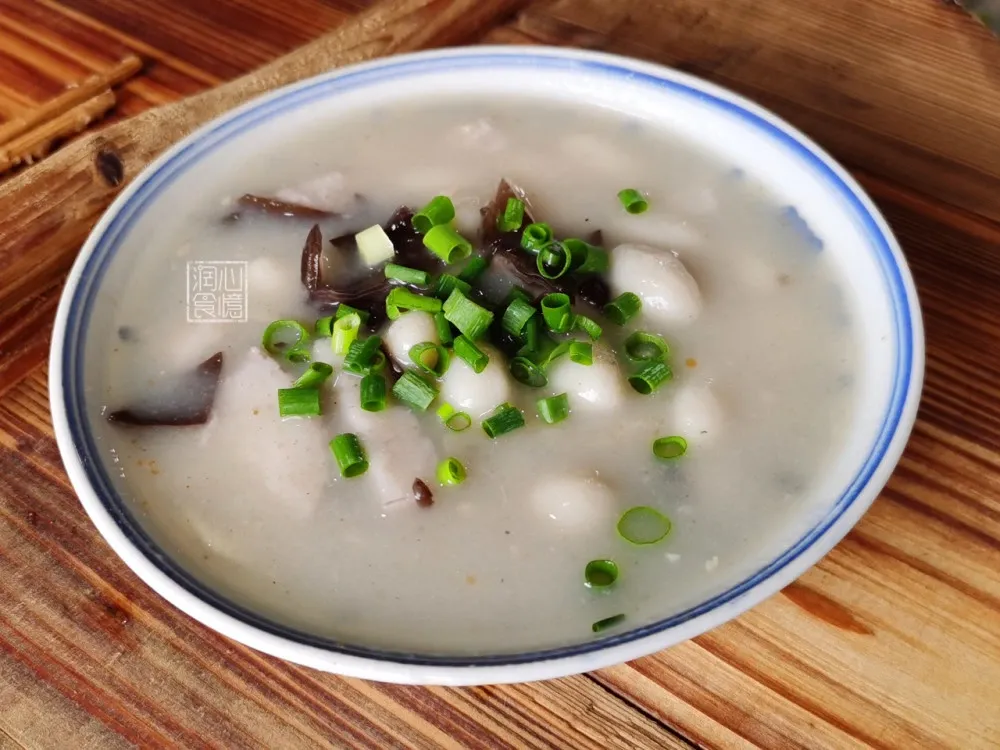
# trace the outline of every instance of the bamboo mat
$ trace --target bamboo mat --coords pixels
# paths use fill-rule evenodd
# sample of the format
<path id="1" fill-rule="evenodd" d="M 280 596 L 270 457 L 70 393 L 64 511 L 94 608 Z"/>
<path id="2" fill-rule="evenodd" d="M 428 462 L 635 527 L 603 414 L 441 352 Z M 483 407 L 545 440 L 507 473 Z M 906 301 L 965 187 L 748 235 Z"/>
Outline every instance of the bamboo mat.
<path id="1" fill-rule="evenodd" d="M 527 686 L 433 689 L 380 685 L 321 674 L 260 655 L 214 634 L 167 606 L 120 563 L 94 532 L 65 480 L 51 434 L 45 383 L 47 333 L 63 274 L 84 231 L 65 210 L 55 228 L 28 246 L 3 218 L 21 204 L 0 202 L 0 282 L 0 748 L 226 747 L 721 748 L 1000 748 L 1000 174 L 1000 45 L 972 19 L 936 0 L 617 0 L 543 0 L 525 3 L 515 18 L 460 24 L 412 36 L 455 3 L 412 0 L 421 9 L 393 39 L 429 43 L 467 41 L 566 44 L 618 52 L 667 63 L 749 95 L 804 129 L 850 168 L 886 212 L 912 265 L 923 302 L 928 339 L 927 387 L 914 437 L 889 486 L 859 526 L 825 560 L 782 593 L 730 624 L 664 653 L 589 675 Z M 144 73 L 123 85 L 113 119 L 213 87 L 340 26 L 373 3 L 344 1 L 182 0 L 165 7 L 150 0 L 0 0 L 0 117 L 10 119 L 132 51 L 150 63 Z M 377 50 L 386 28 L 368 24 L 351 49 Z"/>

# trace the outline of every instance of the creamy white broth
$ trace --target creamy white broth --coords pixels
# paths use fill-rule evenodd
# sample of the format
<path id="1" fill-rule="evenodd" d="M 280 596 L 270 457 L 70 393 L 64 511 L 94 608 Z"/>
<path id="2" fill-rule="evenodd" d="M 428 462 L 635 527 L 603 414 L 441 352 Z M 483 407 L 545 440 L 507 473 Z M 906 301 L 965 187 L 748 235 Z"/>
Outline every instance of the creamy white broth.
<path id="1" fill-rule="evenodd" d="M 322 636 L 385 649 L 448 654 L 507 653 L 587 641 L 593 621 L 623 612 L 627 619 L 612 633 L 664 618 L 724 590 L 781 553 L 834 498 L 812 498 L 811 489 L 834 456 L 853 414 L 858 344 L 833 265 L 800 224 L 756 182 L 650 123 L 535 101 L 465 100 L 402 108 L 388 117 L 357 116 L 319 124 L 298 143 L 232 168 L 218 194 L 153 238 L 121 297 L 114 329 L 128 328 L 127 341 L 111 330 L 104 402 L 111 410 L 142 399 L 219 350 L 224 353 L 223 373 L 209 424 L 190 427 L 102 427 L 102 441 L 116 457 L 121 492 L 146 529 L 185 568 L 227 597 L 272 619 Z M 458 226 L 470 237 L 501 176 L 528 190 L 536 215 L 565 237 L 602 229 L 606 248 L 638 242 L 676 253 L 699 285 L 702 309 L 693 321 L 666 322 L 646 312 L 620 330 L 602 318 L 605 333 L 596 347 L 614 350 L 633 329 L 659 332 L 670 342 L 674 379 L 649 397 L 629 389 L 625 364 L 589 405 L 570 390 L 572 414 L 564 423 L 548 426 L 535 417 L 535 399 L 577 386 L 588 368 L 561 360 L 543 389 L 529 389 L 507 378 L 505 359 L 496 354 L 483 375 L 463 377 L 455 389 L 483 377 L 475 408 L 507 399 L 525 411 L 527 427 L 491 442 L 476 423 L 462 434 L 444 430 L 433 413 L 415 414 L 396 402 L 379 415 L 359 412 L 356 383 L 322 341 L 315 352 L 335 366 L 335 377 L 325 385 L 323 417 L 281 421 L 274 392 L 294 381 L 296 371 L 258 352 L 262 329 L 275 318 L 296 318 L 309 326 L 318 316 L 299 283 L 299 259 L 311 223 L 261 216 L 222 223 L 235 198 L 247 191 L 299 200 L 356 214 L 321 224 L 326 238 L 385 221 L 400 203 L 417 207 L 439 192 L 455 199 Z M 186 323 L 185 262 L 193 260 L 249 260 L 249 323 L 223 325 Z M 636 548 L 617 537 L 614 524 L 625 509 L 638 505 L 656 506 L 674 522 L 672 534 L 660 544 Z M 340 432 L 358 433 L 372 465 L 364 477 L 342 480 L 326 445 Z M 583 586 L 583 568 L 590 559 L 616 559 L 622 575 L 612 590 L 592 591 Z M 677 433 L 691 441 L 687 455 L 668 464 L 654 459 L 649 448 L 654 438 Z M 434 480 L 435 464 L 452 455 L 469 469 L 466 483 L 442 489 Z M 621 187 L 639 187 L 649 196 L 650 210 L 641 216 L 626 215 L 614 196 Z M 435 505 L 421 509 L 406 492 L 418 475 L 433 488 Z"/>

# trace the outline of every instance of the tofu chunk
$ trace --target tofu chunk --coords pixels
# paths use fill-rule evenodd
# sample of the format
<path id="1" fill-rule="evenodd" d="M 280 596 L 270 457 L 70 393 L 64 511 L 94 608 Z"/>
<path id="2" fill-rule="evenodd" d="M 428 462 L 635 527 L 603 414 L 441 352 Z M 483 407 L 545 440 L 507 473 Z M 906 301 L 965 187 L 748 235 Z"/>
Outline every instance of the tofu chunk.
<path id="1" fill-rule="evenodd" d="M 307 515 L 325 497 L 330 465 L 328 428 L 321 417 L 282 419 L 278 413 L 276 395 L 278 389 L 289 387 L 293 378 L 276 361 L 254 347 L 240 358 L 232 357 L 226 361 L 216 393 L 212 417 L 200 436 L 200 444 L 220 446 L 214 474 L 221 478 L 239 477 L 240 497 L 220 497 L 220 502 L 253 504 L 254 487 L 263 487 L 296 515 Z"/>

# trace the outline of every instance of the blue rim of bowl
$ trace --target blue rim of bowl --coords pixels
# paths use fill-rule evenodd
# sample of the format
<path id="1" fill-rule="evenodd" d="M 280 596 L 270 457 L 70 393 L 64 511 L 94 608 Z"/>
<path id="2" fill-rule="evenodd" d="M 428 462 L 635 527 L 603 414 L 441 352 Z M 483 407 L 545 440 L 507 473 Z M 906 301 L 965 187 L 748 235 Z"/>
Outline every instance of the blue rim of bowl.
<path id="1" fill-rule="evenodd" d="M 249 626 L 299 644 L 370 660 L 431 667 L 477 667 L 514 665 L 579 656 L 630 643 L 679 626 L 735 600 L 786 569 L 834 526 L 860 495 L 884 459 L 900 423 L 914 371 L 914 329 L 904 276 L 894 254 L 891 242 L 874 215 L 855 191 L 824 158 L 789 126 L 782 127 L 734 101 L 685 81 L 666 78 L 602 58 L 543 54 L 473 51 L 439 57 L 411 57 L 321 78 L 272 95 L 207 128 L 161 162 L 116 213 L 95 242 L 68 307 L 62 357 L 62 383 L 68 429 L 85 474 L 103 506 L 125 536 L 156 568 L 197 599 Z M 865 462 L 825 517 L 778 557 L 746 579 L 706 601 L 670 617 L 634 630 L 569 646 L 522 653 L 476 656 L 423 655 L 356 646 L 302 632 L 264 618 L 209 589 L 180 567 L 143 529 L 112 485 L 89 427 L 83 391 L 84 335 L 106 269 L 142 211 L 192 162 L 239 134 L 310 102 L 367 85 L 407 76 L 485 67 L 495 72 L 503 67 L 568 70 L 619 78 L 699 100 L 765 134 L 794 154 L 837 193 L 872 248 L 892 303 L 896 347 L 892 392 L 882 423 Z"/>

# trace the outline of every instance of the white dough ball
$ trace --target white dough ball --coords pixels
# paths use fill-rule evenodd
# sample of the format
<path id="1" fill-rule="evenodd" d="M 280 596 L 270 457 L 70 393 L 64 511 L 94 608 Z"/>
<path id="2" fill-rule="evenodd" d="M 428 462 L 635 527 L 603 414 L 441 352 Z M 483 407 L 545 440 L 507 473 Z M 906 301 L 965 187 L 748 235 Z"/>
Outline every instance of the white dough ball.
<path id="1" fill-rule="evenodd" d="M 717 438 L 724 420 L 723 410 L 718 399 L 711 386 L 699 383 L 688 383 L 678 387 L 674 394 L 672 402 L 672 418 L 671 422 L 676 433 L 682 436 L 692 445 L 705 445 Z"/>
<path id="2" fill-rule="evenodd" d="M 458 357 L 453 357 L 449 366 L 441 382 L 440 402 L 447 402 L 457 409 L 465 411 L 475 418 L 491 411 L 500 404 L 510 399 L 510 375 L 504 363 L 504 358 L 493 348 L 477 342 L 477 346 L 490 357 L 490 362 L 482 372 L 477 374 L 470 366 Z"/>
<path id="3" fill-rule="evenodd" d="M 481 202 L 478 196 L 469 192 L 459 191 L 451 194 L 452 199 L 455 210 L 454 224 L 457 230 L 465 236 L 474 238 L 479 232 L 482 221 L 480 210 Z"/>
<path id="4" fill-rule="evenodd" d="M 332 349 L 331 340 L 328 338 L 316 338 L 311 345 L 311 353 L 312 361 L 325 363 L 335 367 L 337 367 L 341 364 L 343 357 L 335 354 Z"/>
<path id="5" fill-rule="evenodd" d="M 566 356 L 559 358 L 551 367 L 548 373 L 549 382 L 548 386 L 553 394 L 567 393 L 571 411 L 606 411 L 616 408 L 624 398 L 623 377 L 612 353 L 603 346 L 595 345 L 593 363 L 588 366 L 575 363 Z"/>
<path id="6" fill-rule="evenodd" d="M 388 325 L 383 335 L 383 340 L 391 356 L 400 366 L 409 367 L 413 365 L 409 357 L 409 351 L 415 345 L 426 342 L 440 343 L 434 318 L 429 312 L 415 310 L 403 314 Z"/>
<path id="7" fill-rule="evenodd" d="M 544 519 L 564 531 L 585 531 L 595 529 L 603 525 L 612 526 L 617 503 L 614 495 L 604 483 L 593 477 L 565 475 L 544 477 L 531 490 L 531 502 L 536 512 Z"/>
<path id="8" fill-rule="evenodd" d="M 610 273 L 611 286 L 616 295 L 628 291 L 635 293 L 642 299 L 644 316 L 659 323 L 670 324 L 690 322 L 700 314 L 702 303 L 701 294 L 696 282 L 676 255 L 669 251 L 661 251 L 648 245 L 632 244 L 622 244 L 613 249 Z"/>

